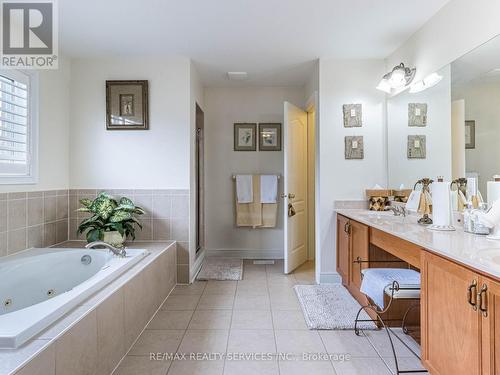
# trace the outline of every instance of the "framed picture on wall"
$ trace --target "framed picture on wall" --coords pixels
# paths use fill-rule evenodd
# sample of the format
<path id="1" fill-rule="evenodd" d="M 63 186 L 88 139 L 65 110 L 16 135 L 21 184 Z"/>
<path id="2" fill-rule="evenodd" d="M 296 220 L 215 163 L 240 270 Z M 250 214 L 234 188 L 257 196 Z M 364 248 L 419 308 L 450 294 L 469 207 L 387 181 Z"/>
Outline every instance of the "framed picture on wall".
<path id="1" fill-rule="evenodd" d="M 281 151 L 281 123 L 259 123 L 259 151 Z"/>
<path id="2" fill-rule="evenodd" d="M 468 120 L 470 121 L 465 121 L 465 148 L 468 149 L 475 149 L 475 121 L 473 120 Z"/>
<path id="3" fill-rule="evenodd" d="M 145 130 L 149 129 L 148 116 L 148 80 L 113 80 L 111 81 L 106 81 L 106 126 L 107 130 Z"/>
<path id="4" fill-rule="evenodd" d="M 254 123 L 234 123 L 234 151 L 256 151 L 256 131 L 257 125 Z"/>

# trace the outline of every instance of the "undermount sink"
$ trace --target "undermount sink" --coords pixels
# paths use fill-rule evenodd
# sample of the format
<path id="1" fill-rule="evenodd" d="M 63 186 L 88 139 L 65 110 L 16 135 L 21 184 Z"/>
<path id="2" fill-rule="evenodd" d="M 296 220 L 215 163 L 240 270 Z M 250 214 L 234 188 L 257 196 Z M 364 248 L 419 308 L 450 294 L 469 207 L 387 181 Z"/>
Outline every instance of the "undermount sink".
<path id="1" fill-rule="evenodd" d="M 401 216 L 395 216 L 392 211 L 368 211 L 361 214 L 363 215 L 369 219 L 374 220 L 380 220 L 391 223 L 400 222 L 404 222 L 405 217 Z"/>
<path id="2" fill-rule="evenodd" d="M 490 248 L 478 250 L 474 256 L 474 258 L 483 264 L 496 267 L 500 267 L 500 247 L 496 248 Z"/>

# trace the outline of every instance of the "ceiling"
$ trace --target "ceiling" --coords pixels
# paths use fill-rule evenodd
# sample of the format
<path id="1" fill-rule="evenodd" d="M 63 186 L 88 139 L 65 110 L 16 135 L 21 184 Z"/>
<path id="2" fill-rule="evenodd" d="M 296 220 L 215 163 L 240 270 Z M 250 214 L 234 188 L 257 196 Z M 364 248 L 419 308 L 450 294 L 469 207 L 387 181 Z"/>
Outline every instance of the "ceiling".
<path id="1" fill-rule="evenodd" d="M 452 83 L 452 87 L 458 86 L 470 83 L 500 82 L 500 37 L 496 37 L 478 47 L 455 61 L 451 65 Z"/>
<path id="2" fill-rule="evenodd" d="M 247 71 L 250 79 L 243 84 L 268 85 L 303 85 L 312 72 L 314 60 L 320 57 L 328 57 L 342 59 L 356 59 L 385 58 L 402 44 L 444 5 L 449 0 L 217 0 L 63 0 L 59 2 L 60 14 L 60 41 L 62 53 L 71 57 L 144 56 L 157 56 L 180 55 L 190 57 L 195 63 L 205 85 L 210 86 L 237 84 L 227 80 L 225 74 L 229 71 Z"/>

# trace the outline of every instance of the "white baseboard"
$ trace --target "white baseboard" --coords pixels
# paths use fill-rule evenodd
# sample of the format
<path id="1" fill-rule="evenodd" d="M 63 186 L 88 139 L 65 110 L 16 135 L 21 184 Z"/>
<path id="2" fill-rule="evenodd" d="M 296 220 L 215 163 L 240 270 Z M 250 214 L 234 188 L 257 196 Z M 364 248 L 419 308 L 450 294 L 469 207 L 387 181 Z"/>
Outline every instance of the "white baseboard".
<path id="1" fill-rule="evenodd" d="M 336 272 L 331 272 L 329 273 L 320 273 L 320 278 L 319 283 L 322 284 L 338 284 L 342 282 L 340 275 Z"/>
<path id="2" fill-rule="evenodd" d="M 266 250 L 258 249 L 238 249 L 240 250 L 232 249 L 206 249 L 206 256 L 221 257 L 232 257 L 246 259 L 283 259 L 283 250 L 270 249 Z"/>

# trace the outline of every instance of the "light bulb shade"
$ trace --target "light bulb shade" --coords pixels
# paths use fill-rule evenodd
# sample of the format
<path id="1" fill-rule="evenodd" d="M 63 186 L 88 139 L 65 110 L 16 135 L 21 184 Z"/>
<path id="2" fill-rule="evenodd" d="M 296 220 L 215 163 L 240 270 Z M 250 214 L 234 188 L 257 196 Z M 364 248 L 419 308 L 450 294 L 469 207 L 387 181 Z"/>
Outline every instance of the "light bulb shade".
<path id="1" fill-rule="evenodd" d="M 416 82 L 413 84 L 411 86 L 409 90 L 410 93 L 417 93 L 425 90 L 426 88 L 425 84 L 423 80 Z"/>
<path id="2" fill-rule="evenodd" d="M 404 63 L 401 63 L 393 68 L 392 71 L 383 76 L 382 80 L 376 88 L 387 93 L 391 93 L 393 89 L 394 90 L 399 90 L 409 85 L 412 81 L 414 77 L 416 72 L 416 68 L 411 68 L 405 67 Z"/>
<path id="3" fill-rule="evenodd" d="M 388 80 L 389 79 L 383 78 L 380 82 L 376 88 L 379 90 L 387 93 L 390 94 L 392 88 Z"/>
<path id="4" fill-rule="evenodd" d="M 434 86 L 441 81 L 443 77 L 437 73 L 433 73 L 428 76 L 424 78 L 424 79 L 413 84 L 410 88 L 409 92 L 412 93 L 417 93 L 425 90 Z"/>
<path id="5" fill-rule="evenodd" d="M 389 82 L 393 89 L 394 88 L 401 88 L 405 86 L 406 84 L 405 73 L 405 69 L 400 67 L 398 67 L 393 70 L 389 79 Z"/>
<path id="6" fill-rule="evenodd" d="M 427 88 L 431 87 L 435 85 L 440 82 L 443 78 L 444 77 L 436 73 L 432 73 L 424 79 L 425 84 Z"/>

